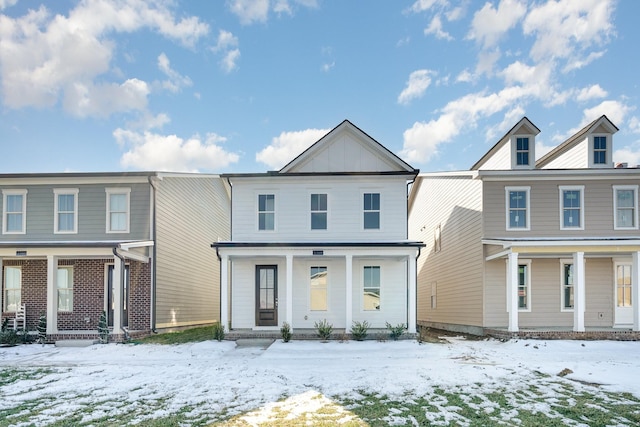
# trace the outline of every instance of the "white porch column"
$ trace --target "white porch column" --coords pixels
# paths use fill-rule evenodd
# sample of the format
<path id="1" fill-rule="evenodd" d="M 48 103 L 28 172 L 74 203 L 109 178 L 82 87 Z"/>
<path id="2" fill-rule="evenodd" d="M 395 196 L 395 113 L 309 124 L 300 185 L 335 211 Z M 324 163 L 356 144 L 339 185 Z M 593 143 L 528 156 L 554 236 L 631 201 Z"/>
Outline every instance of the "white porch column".
<path id="1" fill-rule="evenodd" d="M 585 330 L 584 318 L 586 297 L 585 299 L 585 275 L 584 252 L 577 252 L 573 254 L 573 269 L 574 291 L 574 320 L 573 331 L 578 332 L 584 332 Z"/>
<path id="2" fill-rule="evenodd" d="M 58 332 L 57 323 L 57 278 L 58 260 L 56 256 L 48 255 L 47 258 L 47 309 L 46 311 L 47 323 L 46 334 L 55 334 Z"/>
<path id="3" fill-rule="evenodd" d="M 224 328 L 227 333 L 229 329 L 229 316 L 228 293 L 229 292 L 228 285 L 229 281 L 228 276 L 228 268 L 229 260 L 228 255 L 223 255 L 222 254 L 220 264 L 220 323 Z"/>
<path id="4" fill-rule="evenodd" d="M 286 320 L 290 327 L 292 331 L 293 329 L 293 269 L 293 255 L 287 253 L 286 258 Z"/>
<path id="5" fill-rule="evenodd" d="M 518 332 L 519 328 L 518 327 L 518 253 L 508 253 L 507 274 L 507 299 L 508 321 L 508 332 Z"/>
<path id="6" fill-rule="evenodd" d="M 114 311 L 113 309 L 113 334 L 123 334 L 122 325 L 123 290 L 122 275 L 123 270 L 122 261 L 119 257 L 114 255 L 114 265 L 112 281 L 112 294 Z"/>
<path id="7" fill-rule="evenodd" d="M 632 275 L 631 279 L 632 287 L 632 292 L 631 299 L 633 314 L 633 331 L 640 331 L 640 252 L 634 252 L 632 258 Z"/>
<path id="8" fill-rule="evenodd" d="M 346 291 L 345 300 L 346 308 L 345 327 L 345 331 L 349 332 L 351 328 L 353 320 L 353 262 L 353 258 L 351 254 L 345 255 L 346 285 Z"/>
<path id="9" fill-rule="evenodd" d="M 409 274 L 408 281 L 408 333 L 416 333 L 416 270 L 416 258 L 413 256 L 409 256 L 408 259 L 409 266 L 408 273 Z"/>
<path id="10" fill-rule="evenodd" d="M 2 286 L 0 286 L 0 312 L 3 310 L 4 306 L 3 300 L 3 296 L 4 292 L 2 290 Z M 3 269 L 3 260 L 1 256 L 0 258 L 0 275 L 2 275 Z M 3 284 L 5 279 L 4 277 L 0 277 L 0 285 L 2 282 Z"/>

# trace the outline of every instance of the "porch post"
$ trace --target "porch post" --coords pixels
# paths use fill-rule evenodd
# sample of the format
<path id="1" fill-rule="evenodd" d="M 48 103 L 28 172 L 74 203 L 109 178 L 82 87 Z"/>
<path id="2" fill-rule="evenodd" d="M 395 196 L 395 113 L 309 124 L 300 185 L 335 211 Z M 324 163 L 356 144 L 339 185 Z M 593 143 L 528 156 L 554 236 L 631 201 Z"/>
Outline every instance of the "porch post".
<path id="1" fill-rule="evenodd" d="M 633 261 L 632 266 L 632 278 L 631 276 L 632 292 L 631 299 L 633 314 L 633 331 L 640 331 L 640 252 L 635 251 L 632 256 Z"/>
<path id="2" fill-rule="evenodd" d="M 122 278 L 123 262 L 119 257 L 114 255 L 114 265 L 112 281 L 112 294 L 114 310 L 113 321 L 113 334 L 123 334 L 122 325 L 122 313 L 123 301 Z"/>
<path id="3" fill-rule="evenodd" d="M 584 332 L 585 330 L 584 318 L 586 297 L 585 299 L 585 275 L 584 252 L 577 252 L 573 254 L 574 294 L 574 320 L 573 331 L 578 332 Z"/>
<path id="4" fill-rule="evenodd" d="M 47 309 L 46 313 L 47 321 L 46 334 L 55 334 L 58 332 L 57 323 L 57 276 L 58 260 L 56 256 L 48 255 L 47 258 Z"/>
<path id="5" fill-rule="evenodd" d="M 4 283 L 5 278 L 0 276 L 0 312 L 1 314 L 4 308 L 3 301 L 3 294 L 4 294 L 2 285 L 1 284 Z M 3 260 L 1 256 L 0 258 L 0 275 L 2 275 L 3 269 Z"/>
<path id="6" fill-rule="evenodd" d="M 349 332 L 351 328 L 353 320 L 353 264 L 352 255 L 350 254 L 345 255 L 346 271 L 346 290 L 345 301 L 346 307 L 345 328 L 345 332 Z"/>
<path id="7" fill-rule="evenodd" d="M 416 270 L 416 259 L 413 255 L 408 257 L 409 268 L 408 275 L 409 273 L 408 282 L 408 333 L 416 333 Z"/>
<path id="8" fill-rule="evenodd" d="M 518 253 L 512 252 L 508 254 L 507 273 L 507 299 L 508 321 L 508 332 L 518 332 L 519 328 L 518 327 Z"/>
<path id="9" fill-rule="evenodd" d="M 228 269 L 229 259 L 227 254 L 221 256 L 220 267 L 220 323 L 224 328 L 224 330 L 228 332 L 230 330 L 229 323 L 228 285 Z"/>
<path id="10" fill-rule="evenodd" d="M 287 253 L 286 258 L 286 320 L 290 327 L 293 331 L 293 297 L 292 299 L 293 291 L 293 255 Z"/>

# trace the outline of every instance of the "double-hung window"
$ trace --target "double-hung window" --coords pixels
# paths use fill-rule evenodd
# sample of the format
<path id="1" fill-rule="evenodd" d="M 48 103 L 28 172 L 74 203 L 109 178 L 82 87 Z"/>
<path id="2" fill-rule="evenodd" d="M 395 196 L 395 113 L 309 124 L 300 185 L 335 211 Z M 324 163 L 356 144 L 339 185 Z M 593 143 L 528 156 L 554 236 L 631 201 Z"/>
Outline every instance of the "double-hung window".
<path id="1" fill-rule="evenodd" d="M 561 311 L 572 311 L 574 307 L 574 292 L 573 265 L 571 261 L 561 261 L 561 281 L 562 285 L 561 294 Z"/>
<path id="2" fill-rule="evenodd" d="M 73 266 L 59 266 L 57 274 L 57 283 L 58 305 L 58 311 L 63 312 L 69 312 L 73 311 Z"/>
<path id="3" fill-rule="evenodd" d="M 4 266 L 5 271 L 4 282 L 5 291 L 4 306 L 4 312 L 16 312 L 21 303 L 21 294 L 22 272 L 21 267 L 13 266 Z"/>
<path id="4" fill-rule="evenodd" d="M 363 309 L 366 311 L 379 311 L 381 302 L 381 277 L 380 266 L 364 266 L 363 271 Z"/>
<path id="5" fill-rule="evenodd" d="M 275 194 L 259 194 L 258 197 L 258 230 L 275 230 Z"/>
<path id="6" fill-rule="evenodd" d="M 327 230 L 327 194 L 311 194 L 310 200 L 311 220 L 311 230 Z"/>
<path id="7" fill-rule="evenodd" d="M 593 136 L 593 165 L 603 165 L 607 164 L 607 136 Z"/>
<path id="8" fill-rule="evenodd" d="M 26 208 L 27 190 L 3 190 L 3 234 L 26 234 Z"/>
<path id="9" fill-rule="evenodd" d="M 518 266 L 518 309 L 521 311 L 530 311 L 531 307 L 531 300 L 530 277 L 530 263 L 520 263 Z"/>
<path id="10" fill-rule="evenodd" d="M 55 213 L 54 220 L 54 233 L 77 233 L 78 221 L 78 189 L 65 188 L 63 189 L 54 189 L 54 209 Z"/>
<path id="11" fill-rule="evenodd" d="M 129 233 L 130 211 L 130 188 L 107 188 L 106 193 L 107 197 L 106 206 L 107 215 L 106 220 L 107 225 L 106 230 L 107 233 Z"/>
<path id="12" fill-rule="evenodd" d="M 560 206 L 560 221 L 562 230 L 572 230 L 570 229 L 580 230 L 584 230 L 584 186 L 559 186 Z"/>
<path id="13" fill-rule="evenodd" d="M 530 162 L 529 137 L 516 137 L 516 166 L 529 166 Z"/>
<path id="14" fill-rule="evenodd" d="M 327 266 L 312 266 L 310 269 L 310 310 L 315 311 L 327 311 Z"/>
<path id="15" fill-rule="evenodd" d="M 530 192 L 530 187 L 505 187 L 506 203 L 506 226 L 507 230 L 521 230 L 526 231 L 530 229 L 530 210 L 529 206 Z"/>
<path id="16" fill-rule="evenodd" d="M 614 229 L 638 229 L 638 185 L 620 185 L 618 186 L 613 186 L 614 200 Z"/>
<path id="17" fill-rule="evenodd" d="M 380 229 L 380 193 L 364 193 L 363 200 L 364 198 L 364 215 L 363 219 L 364 229 Z"/>

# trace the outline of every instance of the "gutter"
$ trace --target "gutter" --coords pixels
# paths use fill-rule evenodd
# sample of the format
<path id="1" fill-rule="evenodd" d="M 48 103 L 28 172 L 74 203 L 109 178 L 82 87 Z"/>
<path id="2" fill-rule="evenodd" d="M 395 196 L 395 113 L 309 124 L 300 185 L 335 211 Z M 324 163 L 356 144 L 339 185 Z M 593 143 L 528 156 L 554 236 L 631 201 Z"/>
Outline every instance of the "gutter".
<path id="1" fill-rule="evenodd" d="M 153 210 L 151 217 L 151 238 L 154 243 L 152 251 L 151 263 L 152 261 L 151 270 L 151 280 L 150 313 L 150 328 L 153 333 L 157 333 L 156 326 L 156 304 L 157 298 L 156 275 L 156 269 L 157 251 L 155 243 L 157 236 L 156 237 L 157 230 L 155 218 L 156 218 L 156 211 L 157 189 L 154 179 L 150 176 L 148 180 L 152 190 L 152 195 L 151 206 Z"/>

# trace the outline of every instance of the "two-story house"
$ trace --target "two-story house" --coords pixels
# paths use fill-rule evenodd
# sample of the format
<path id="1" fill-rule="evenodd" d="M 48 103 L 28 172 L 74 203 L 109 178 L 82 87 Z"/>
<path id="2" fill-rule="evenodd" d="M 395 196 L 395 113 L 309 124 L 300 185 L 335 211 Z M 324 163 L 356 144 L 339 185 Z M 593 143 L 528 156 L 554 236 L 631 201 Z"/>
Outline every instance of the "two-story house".
<path id="1" fill-rule="evenodd" d="M 228 330 L 274 332 L 286 321 L 294 330 L 313 330 L 315 323 L 326 319 L 338 331 L 349 332 L 354 322 L 366 321 L 374 328 L 384 328 L 387 322 L 393 325 L 404 324 L 410 333 L 416 332 L 416 261 L 423 243 L 408 240 L 407 221 L 407 186 L 419 172 L 350 122 L 345 120 L 280 170 L 266 173 L 224 174 L 231 188 L 232 222 L 231 240 L 212 243 L 221 262 L 221 322 Z"/>
<path id="2" fill-rule="evenodd" d="M 601 116 L 536 161 L 535 146 L 539 129 L 525 117 L 510 130 L 468 171 L 420 174 L 410 193 L 410 237 L 428 243 L 418 265 L 418 324 L 426 326 L 482 334 L 491 330 L 522 334 L 544 332 L 590 333 L 640 330 L 638 295 L 640 247 L 638 192 L 640 168 L 614 167 L 612 161 L 613 137 L 618 129 L 606 116 Z"/>
<path id="3" fill-rule="evenodd" d="M 106 310 L 112 341 L 122 341 L 126 335 L 142 336 L 158 330 L 213 323 L 219 319 L 219 266 L 211 260 L 210 240 L 229 238 L 229 189 L 219 176 L 149 172 L 121 173 L 4 174 L 0 176 L 0 264 L 2 268 L 0 302 L 3 318 L 12 318 L 23 304 L 26 309 L 26 331 L 36 331 L 40 315 L 46 315 L 48 341 L 96 338 L 100 314 Z"/>

